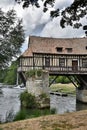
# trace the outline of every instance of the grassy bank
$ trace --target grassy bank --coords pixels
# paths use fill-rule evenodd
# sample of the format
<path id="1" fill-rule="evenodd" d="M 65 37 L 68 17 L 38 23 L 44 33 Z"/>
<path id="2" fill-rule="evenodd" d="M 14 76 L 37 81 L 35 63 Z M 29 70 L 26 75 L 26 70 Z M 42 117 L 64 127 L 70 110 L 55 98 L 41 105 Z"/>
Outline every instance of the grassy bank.
<path id="1" fill-rule="evenodd" d="M 23 109 L 18 112 L 15 117 L 14 120 L 15 121 L 27 119 L 34 118 L 42 116 L 47 115 L 55 114 L 55 109 L 51 109 L 51 110 L 48 108 L 44 108 L 46 109 Z"/>
<path id="2" fill-rule="evenodd" d="M 5 124 L 1 124 L 0 126 L 0 130 L 87 130 L 87 110 L 83 110 L 85 111 L 74 112 L 72 113 L 68 113 L 61 115 L 56 115 L 44 116 L 36 118 L 24 120 L 22 121 L 14 122 Z"/>
<path id="3" fill-rule="evenodd" d="M 56 91 L 69 94 L 74 94 L 75 95 L 76 94 L 76 90 L 75 86 L 71 83 L 67 84 L 63 84 L 59 83 L 57 84 L 52 84 L 50 88 L 51 88 L 51 91 Z"/>

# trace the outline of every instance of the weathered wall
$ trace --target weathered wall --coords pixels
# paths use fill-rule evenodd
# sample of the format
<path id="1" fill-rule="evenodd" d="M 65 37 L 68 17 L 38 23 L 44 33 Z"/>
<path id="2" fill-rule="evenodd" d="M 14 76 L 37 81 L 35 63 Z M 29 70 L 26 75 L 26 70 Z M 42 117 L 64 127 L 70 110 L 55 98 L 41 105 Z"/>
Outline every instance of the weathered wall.
<path id="1" fill-rule="evenodd" d="M 34 94 L 36 96 L 38 96 L 42 94 L 43 93 L 47 93 L 45 94 L 49 95 L 49 73 L 47 71 L 43 71 L 42 74 L 42 76 L 40 77 L 36 77 L 28 78 L 27 82 L 26 83 L 26 87 L 29 93 Z"/>
<path id="2" fill-rule="evenodd" d="M 87 89 L 79 90 L 77 87 L 76 92 L 76 97 L 77 101 L 80 101 L 84 103 L 87 103 Z"/>

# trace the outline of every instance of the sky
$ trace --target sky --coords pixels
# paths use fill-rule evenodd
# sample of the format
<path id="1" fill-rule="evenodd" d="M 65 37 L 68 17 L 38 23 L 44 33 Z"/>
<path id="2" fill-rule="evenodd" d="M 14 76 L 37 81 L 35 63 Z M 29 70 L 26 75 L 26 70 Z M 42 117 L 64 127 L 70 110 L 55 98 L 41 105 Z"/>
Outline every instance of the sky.
<path id="1" fill-rule="evenodd" d="M 21 49 L 23 53 L 26 49 L 27 49 L 29 36 L 31 35 L 38 36 L 46 37 L 61 38 L 69 38 L 84 37 L 85 35 L 84 30 L 82 28 L 78 29 L 73 29 L 73 28 L 69 26 L 63 29 L 60 26 L 60 17 L 59 17 L 52 19 L 50 16 L 50 10 L 52 10 L 52 9 L 49 5 L 49 11 L 48 11 L 45 13 L 43 13 L 43 5 L 41 1 L 42 0 L 38 0 L 40 1 L 40 8 L 37 8 L 33 6 L 34 7 L 30 6 L 29 8 L 23 9 L 22 6 L 16 3 L 15 0 L 0 0 L 0 8 L 1 8 L 5 11 L 9 10 L 10 9 L 15 9 L 18 17 L 23 19 L 23 25 L 25 32 L 25 41 Z M 56 0 L 55 4 L 54 9 L 58 9 L 56 8 L 59 7 L 59 9 L 63 9 L 68 6 L 74 1 L 72 0 Z M 87 21 L 86 22 L 86 18 L 82 19 L 81 18 L 81 22 L 85 25 Z"/>

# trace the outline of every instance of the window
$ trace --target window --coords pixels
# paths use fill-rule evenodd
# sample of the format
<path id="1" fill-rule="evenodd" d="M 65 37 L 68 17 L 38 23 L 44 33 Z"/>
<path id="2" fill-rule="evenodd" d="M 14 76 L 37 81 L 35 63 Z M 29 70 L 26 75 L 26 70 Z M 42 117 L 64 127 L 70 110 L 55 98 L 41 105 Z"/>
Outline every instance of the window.
<path id="1" fill-rule="evenodd" d="M 62 52 L 62 47 L 56 47 L 57 52 Z"/>
<path id="2" fill-rule="evenodd" d="M 82 59 L 82 67 L 87 67 L 87 59 Z"/>
<path id="3" fill-rule="evenodd" d="M 63 58 L 59 58 L 59 65 L 60 67 L 64 67 L 65 65 L 65 59 Z"/>
<path id="4" fill-rule="evenodd" d="M 72 48 L 66 48 L 67 52 L 71 53 L 72 52 Z"/>
<path id="5" fill-rule="evenodd" d="M 46 56 L 48 57 L 45 57 L 45 66 L 48 67 L 50 66 L 50 57 Z"/>
<path id="6" fill-rule="evenodd" d="M 86 49 L 87 51 L 87 46 L 85 47 Z"/>

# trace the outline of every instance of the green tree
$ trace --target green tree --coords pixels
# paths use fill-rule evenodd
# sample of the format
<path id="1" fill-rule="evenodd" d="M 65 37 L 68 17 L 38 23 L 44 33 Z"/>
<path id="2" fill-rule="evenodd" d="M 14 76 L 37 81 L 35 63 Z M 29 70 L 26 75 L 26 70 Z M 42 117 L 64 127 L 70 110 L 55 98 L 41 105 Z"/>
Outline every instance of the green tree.
<path id="1" fill-rule="evenodd" d="M 73 26 L 73 28 L 78 28 L 82 26 L 82 22 L 81 24 L 80 19 L 87 15 L 87 0 L 74 0 L 72 4 L 68 7 L 62 10 L 62 11 L 58 8 L 54 10 L 54 8 L 51 12 L 50 10 L 50 16 L 53 18 L 60 16 L 61 16 L 60 25 L 62 28 L 66 27 L 68 25 Z M 39 0 L 14 0 L 19 3 L 21 3 L 22 1 L 23 8 L 29 7 L 29 5 L 33 5 L 37 7 L 41 7 L 39 5 Z M 49 8 L 48 9 L 48 4 L 52 6 L 53 8 L 54 6 L 55 0 L 43 0 L 45 1 L 41 0 L 43 1 L 43 11 L 46 12 Z"/>
<path id="2" fill-rule="evenodd" d="M 55 83 L 65 83 L 63 84 L 67 83 L 70 83 L 71 81 L 65 76 L 58 76 L 54 82 Z M 55 80 L 55 76 L 49 76 L 49 81 L 51 82 L 54 78 Z"/>
<path id="3" fill-rule="evenodd" d="M 7 72 L 4 76 L 3 82 L 6 84 L 12 85 L 16 84 L 17 70 L 17 63 L 18 65 L 17 61 L 13 61 L 15 62 L 12 62 L 11 66 L 7 69 Z"/>
<path id="4" fill-rule="evenodd" d="M 0 70 L 0 83 L 3 83 L 4 81 L 4 79 L 7 73 L 7 67 L 6 69 L 2 70 L 4 69 Z"/>
<path id="5" fill-rule="evenodd" d="M 1 7 L 0 10 L 0 71 L 3 67 L 4 69 L 7 65 L 8 66 L 10 60 L 11 62 L 12 58 L 17 56 L 20 52 L 20 46 L 21 48 L 23 41 L 24 43 L 24 32 L 22 24 L 22 20 L 18 19 L 16 15 L 16 13 L 13 9 L 6 12 L 6 13 L 2 11 Z"/>
<path id="6" fill-rule="evenodd" d="M 67 84 L 65 83 L 70 83 L 70 80 L 65 76 L 60 76 L 56 79 L 56 83 L 62 83 Z"/>

